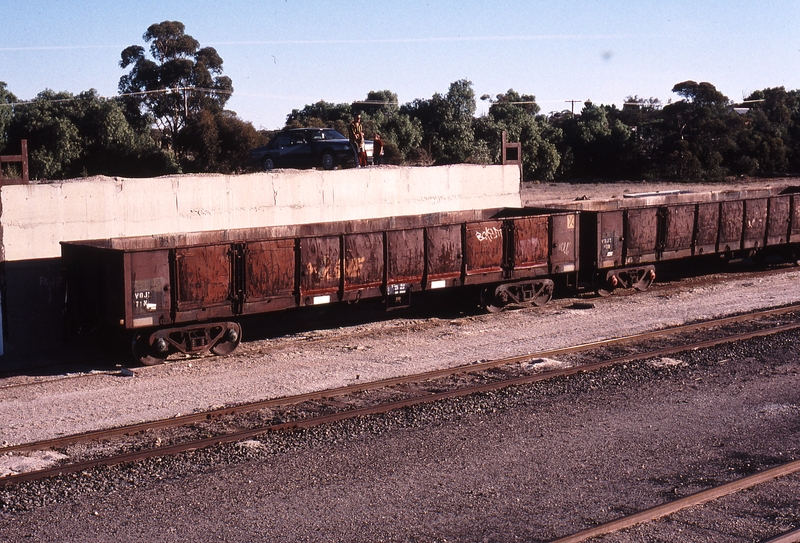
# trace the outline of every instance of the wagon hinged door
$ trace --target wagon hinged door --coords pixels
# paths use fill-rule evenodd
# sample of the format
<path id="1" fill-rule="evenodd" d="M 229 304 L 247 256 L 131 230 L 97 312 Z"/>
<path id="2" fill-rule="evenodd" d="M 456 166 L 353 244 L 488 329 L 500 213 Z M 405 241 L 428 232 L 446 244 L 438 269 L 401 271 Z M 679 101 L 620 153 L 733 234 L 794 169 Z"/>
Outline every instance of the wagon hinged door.
<path id="1" fill-rule="evenodd" d="M 567 214 L 559 214 L 551 216 L 551 238 L 552 242 L 550 258 L 550 262 L 553 273 L 568 273 L 578 271 L 579 253 L 579 222 L 580 218 L 578 213 L 571 213 Z"/>
<path id="2" fill-rule="evenodd" d="M 598 269 L 617 267 L 622 263 L 623 238 L 623 211 L 597 212 L 597 248 L 598 252 L 597 265 Z"/>
<path id="3" fill-rule="evenodd" d="M 529 277 L 548 273 L 549 242 L 549 227 L 547 215 L 533 217 L 515 218 L 513 224 L 513 278 Z"/>
<path id="4" fill-rule="evenodd" d="M 734 201 L 725 201 L 720 203 L 720 221 L 718 251 L 720 252 L 741 250 L 744 216 L 744 202 L 739 199 Z"/>
<path id="5" fill-rule="evenodd" d="M 339 236 L 320 236 L 322 237 L 306 238 L 300 240 L 300 292 L 302 303 L 306 305 L 314 305 L 338 300 L 338 294 L 341 284 L 341 241 Z"/>
<path id="6" fill-rule="evenodd" d="M 688 257 L 692 255 L 696 213 L 696 208 L 695 204 L 667 206 L 663 208 L 664 225 L 663 232 L 663 245 L 661 249 L 660 259 L 676 259 Z"/>
<path id="7" fill-rule="evenodd" d="M 417 229 L 386 231 L 386 282 L 387 288 L 393 285 L 408 285 L 416 290 L 421 288 L 425 270 L 424 231 L 421 227 Z"/>
<path id="8" fill-rule="evenodd" d="M 178 316 L 177 320 L 190 320 L 232 315 L 232 278 L 231 247 L 227 245 L 211 245 L 202 247 L 180 248 L 175 250 L 176 301 Z"/>
<path id="9" fill-rule="evenodd" d="M 129 302 L 126 306 L 126 321 L 130 327 L 138 327 L 153 326 L 171 322 L 171 302 L 169 262 L 169 250 L 125 253 L 124 259 L 125 265 L 125 273 L 131 286 Z"/>
<path id="10" fill-rule="evenodd" d="M 502 279 L 504 252 L 504 241 L 505 237 L 503 221 L 499 220 L 466 223 L 466 240 L 465 271 L 466 277 L 465 281 L 469 283 L 471 277 L 482 277 L 481 281 L 490 280 L 485 276 L 496 276 L 497 280 Z"/>
<path id="11" fill-rule="evenodd" d="M 295 248 L 295 243 L 293 239 L 260 241 L 247 243 L 245 254 L 245 294 L 244 313 L 255 313 L 292 307 L 296 305 L 295 286 L 295 271 L 296 267 Z"/>
<path id="12" fill-rule="evenodd" d="M 425 229 L 427 262 L 427 287 L 432 288 L 441 288 L 454 285 L 456 280 L 460 279 L 463 259 L 462 248 L 462 224 L 454 224 L 431 227 Z"/>
<path id="13" fill-rule="evenodd" d="M 626 212 L 624 244 L 624 263 L 629 264 L 637 264 L 656 261 L 658 242 L 658 221 L 659 208 L 655 207 L 646 208 L 630 209 Z"/>
<path id="14" fill-rule="evenodd" d="M 743 248 L 754 248 L 763 247 L 766 237 L 768 201 L 765 197 L 758 199 L 750 199 L 744 201 L 744 214 L 745 220 L 744 225 Z"/>
<path id="15" fill-rule="evenodd" d="M 694 255 L 712 254 L 717 251 L 717 242 L 719 237 L 720 217 L 720 205 L 717 201 L 712 203 L 701 203 L 697 205 L 697 225 L 695 233 L 694 246 Z"/>
<path id="16" fill-rule="evenodd" d="M 350 301 L 365 298 L 381 296 L 381 288 L 384 278 L 384 238 L 382 232 L 372 232 L 374 233 L 350 234 L 344 236 L 344 300 Z"/>
<path id="17" fill-rule="evenodd" d="M 766 245 L 771 246 L 788 243 L 791 218 L 791 196 L 787 195 L 773 196 L 769 199 L 767 232 Z"/>
<path id="18" fill-rule="evenodd" d="M 793 194 L 791 197 L 790 229 L 789 240 L 790 243 L 795 243 L 800 241 L 800 194 Z"/>

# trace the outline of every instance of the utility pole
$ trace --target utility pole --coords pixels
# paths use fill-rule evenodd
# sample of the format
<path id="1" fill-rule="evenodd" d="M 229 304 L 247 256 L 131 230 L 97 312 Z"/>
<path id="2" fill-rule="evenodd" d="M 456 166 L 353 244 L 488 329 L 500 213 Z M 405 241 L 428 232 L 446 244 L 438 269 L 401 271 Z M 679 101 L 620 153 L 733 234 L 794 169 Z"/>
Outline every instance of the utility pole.
<path id="1" fill-rule="evenodd" d="M 574 104 L 578 102 L 582 102 L 582 100 L 568 100 L 564 101 L 567 103 L 571 103 L 571 114 L 573 118 L 574 116 Z"/>

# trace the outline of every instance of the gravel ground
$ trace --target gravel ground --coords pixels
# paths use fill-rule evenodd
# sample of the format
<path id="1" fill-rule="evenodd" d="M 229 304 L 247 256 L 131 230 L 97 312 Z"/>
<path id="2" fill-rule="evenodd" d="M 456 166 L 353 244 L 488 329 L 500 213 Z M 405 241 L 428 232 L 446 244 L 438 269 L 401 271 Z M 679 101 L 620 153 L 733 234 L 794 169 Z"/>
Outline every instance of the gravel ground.
<path id="1" fill-rule="evenodd" d="M 93 471 L 0 492 L 0 540 L 7 541 L 361 541 L 545 541 L 800 457 L 800 394 L 798 333 L 686 353 L 670 361 L 652 360 L 489 394 L 475 396 L 286 435 L 277 435 L 182 456 Z M 756 541 L 800 525 L 800 477 L 792 476 L 726 499 L 712 506 L 686 511 L 663 521 L 602 539 L 606 541 L 720 542 Z"/>

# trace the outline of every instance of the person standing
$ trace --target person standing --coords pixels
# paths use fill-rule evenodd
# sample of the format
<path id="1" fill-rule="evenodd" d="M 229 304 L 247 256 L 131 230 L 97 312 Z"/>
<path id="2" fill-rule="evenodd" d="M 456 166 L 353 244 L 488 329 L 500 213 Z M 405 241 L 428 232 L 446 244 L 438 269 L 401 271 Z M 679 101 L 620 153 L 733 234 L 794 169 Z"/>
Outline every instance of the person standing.
<path id="1" fill-rule="evenodd" d="M 374 137 L 373 150 L 373 165 L 381 165 L 381 156 L 383 148 L 383 143 L 379 133 L 375 133 Z"/>
<path id="2" fill-rule="evenodd" d="M 361 114 L 355 114 L 349 126 L 349 135 L 350 143 L 354 153 L 355 167 L 361 167 L 361 157 L 364 147 L 364 137 L 363 128 L 361 122 Z"/>

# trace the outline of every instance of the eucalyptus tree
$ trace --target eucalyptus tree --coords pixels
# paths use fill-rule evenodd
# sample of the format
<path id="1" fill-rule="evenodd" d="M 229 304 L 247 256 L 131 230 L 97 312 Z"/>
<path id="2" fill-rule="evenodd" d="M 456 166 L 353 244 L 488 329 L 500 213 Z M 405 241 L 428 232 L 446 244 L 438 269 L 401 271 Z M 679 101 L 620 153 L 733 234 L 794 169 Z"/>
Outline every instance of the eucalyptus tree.
<path id="1" fill-rule="evenodd" d="M 540 114 L 540 107 L 536 102 L 535 95 L 521 94 L 510 88 L 506 93 L 496 95 L 493 99 L 486 95 L 480 98 L 491 102 L 487 116 L 477 119 L 475 123 L 475 139 L 486 141 L 493 162 L 500 162 L 501 133 L 506 130 L 508 142 L 520 142 L 522 148 L 523 176 L 525 180 L 553 180 L 561 163 L 561 158 L 556 146 L 561 137 L 561 131 L 551 126 L 545 117 Z"/>
<path id="2" fill-rule="evenodd" d="M 141 113 L 148 114 L 161 132 L 163 143 L 168 147 L 173 146 L 180 131 L 185 127 L 189 116 L 202 111 L 221 112 L 233 92 L 233 86 L 230 78 L 222 75 L 223 60 L 213 47 L 201 47 L 198 41 L 186 33 L 184 24 L 178 21 L 165 21 L 149 26 L 142 39 L 149 44 L 150 58 L 141 45 L 131 45 L 121 52 L 120 68 L 131 70 L 119 80 L 119 93 L 125 96 L 129 116 L 135 119 Z"/>
<path id="3" fill-rule="evenodd" d="M 7 84 L 0 80 L 0 152 L 2 152 L 7 144 L 7 139 L 6 128 L 12 119 L 13 111 L 13 104 L 17 102 L 17 98 L 14 94 L 7 90 Z"/>

